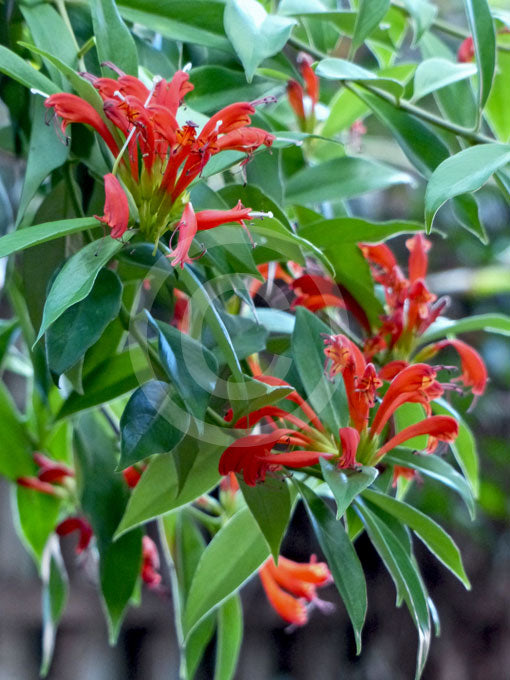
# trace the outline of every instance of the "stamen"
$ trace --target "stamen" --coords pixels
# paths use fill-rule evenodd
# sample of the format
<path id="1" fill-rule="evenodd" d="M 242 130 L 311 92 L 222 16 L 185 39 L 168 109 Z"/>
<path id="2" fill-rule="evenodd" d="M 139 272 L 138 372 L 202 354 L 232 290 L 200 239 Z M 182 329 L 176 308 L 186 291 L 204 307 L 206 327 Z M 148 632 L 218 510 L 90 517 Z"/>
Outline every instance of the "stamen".
<path id="1" fill-rule="evenodd" d="M 183 72 L 189 72 L 192 68 L 192 62 L 188 62 L 182 69 Z"/>
<path id="2" fill-rule="evenodd" d="M 49 97 L 50 95 L 36 88 L 30 88 L 30 92 L 33 94 L 40 95 L 44 97 L 45 99 Z"/>
<path id="3" fill-rule="evenodd" d="M 278 99 L 274 96 L 267 96 L 262 98 L 254 100 L 250 102 L 251 106 L 255 106 L 265 104 L 277 103 Z"/>
<path id="4" fill-rule="evenodd" d="M 271 220 L 274 216 L 272 212 L 271 211 L 265 212 L 254 211 L 249 213 L 248 217 L 251 219 L 262 219 L 265 217 L 271 218 Z"/>

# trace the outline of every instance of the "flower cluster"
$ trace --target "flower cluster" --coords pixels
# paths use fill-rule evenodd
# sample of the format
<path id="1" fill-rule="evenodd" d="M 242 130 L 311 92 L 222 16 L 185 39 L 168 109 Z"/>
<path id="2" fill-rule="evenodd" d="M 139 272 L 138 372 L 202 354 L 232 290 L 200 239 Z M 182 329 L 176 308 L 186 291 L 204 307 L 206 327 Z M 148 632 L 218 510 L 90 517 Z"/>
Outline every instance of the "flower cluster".
<path id="1" fill-rule="evenodd" d="M 107 65 L 118 74 L 118 78 L 98 77 L 87 73 L 81 74 L 94 85 L 102 100 L 102 108 L 97 109 L 89 102 L 73 94 L 59 93 L 49 96 L 44 103 L 62 119 L 61 128 L 64 136 L 68 123 L 81 123 L 91 126 L 102 138 L 115 159 L 111 173 L 105 176 L 105 200 L 104 215 L 96 218 L 110 227 L 112 237 L 119 238 L 127 231 L 130 215 L 130 203 L 124 187 L 128 190 L 136 209 L 140 228 L 145 237 L 157 242 L 164 232 L 172 227 L 180 236 L 174 251 L 172 265 L 190 262 L 188 252 L 196 231 L 209 229 L 231 221 L 244 225 L 244 221 L 261 215 L 239 204 L 231 210 L 214 210 L 195 212 L 189 201 L 188 189 L 214 155 L 226 150 L 234 150 L 246 153 L 248 157 L 262 145 L 271 146 L 275 136 L 262 129 L 250 126 L 257 102 L 239 102 L 227 106 L 211 117 L 200 130 L 198 125 L 191 121 L 180 123 L 183 99 L 193 88 L 187 72 L 178 70 L 170 81 L 155 78 L 150 89 L 136 77 L 125 74 L 112 64 Z"/>
<path id="2" fill-rule="evenodd" d="M 314 60 L 311 56 L 303 52 L 299 52 L 297 60 L 299 70 L 304 82 L 304 88 L 297 80 L 292 79 L 287 82 L 287 94 L 289 102 L 297 118 L 301 130 L 311 132 L 315 124 L 315 109 L 319 99 L 319 80 L 312 67 Z"/>

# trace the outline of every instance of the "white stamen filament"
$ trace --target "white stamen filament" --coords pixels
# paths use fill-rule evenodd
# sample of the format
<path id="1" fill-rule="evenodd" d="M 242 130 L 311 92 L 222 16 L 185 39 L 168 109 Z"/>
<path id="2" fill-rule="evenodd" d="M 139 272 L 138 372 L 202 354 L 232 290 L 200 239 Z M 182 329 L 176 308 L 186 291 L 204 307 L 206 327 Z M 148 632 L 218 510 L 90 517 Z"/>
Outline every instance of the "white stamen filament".
<path id="1" fill-rule="evenodd" d="M 254 211 L 249 213 L 249 215 L 248 215 L 250 219 L 262 219 L 265 217 L 269 218 L 273 218 L 274 216 L 272 212 L 271 211 L 267 212 L 264 212 Z"/>
<path id="2" fill-rule="evenodd" d="M 38 89 L 34 88 L 30 88 L 30 92 L 37 95 L 40 95 L 45 98 L 48 98 L 50 95 Z"/>

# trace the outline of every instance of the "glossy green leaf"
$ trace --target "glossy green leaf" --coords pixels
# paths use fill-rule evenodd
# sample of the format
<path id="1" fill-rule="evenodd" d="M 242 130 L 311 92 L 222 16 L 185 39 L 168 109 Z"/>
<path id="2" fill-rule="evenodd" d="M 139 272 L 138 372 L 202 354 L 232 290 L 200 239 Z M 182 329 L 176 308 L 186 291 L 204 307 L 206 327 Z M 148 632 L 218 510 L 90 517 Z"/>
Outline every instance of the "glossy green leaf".
<path id="1" fill-rule="evenodd" d="M 501 141 L 507 143 L 510 139 L 510 93 L 507 86 L 510 76 L 510 55 L 508 52 L 498 51 L 497 58 L 497 66 L 493 84 L 489 98 L 486 105 L 485 114 L 489 124 L 496 137 Z"/>
<path id="2" fill-rule="evenodd" d="M 88 295 L 92 288 L 99 272 L 125 244 L 109 237 L 105 237 L 104 239 L 90 243 L 68 259 L 55 278 L 46 300 L 43 313 L 43 317 L 36 342 L 40 339 L 50 325 L 56 321 L 70 306 L 79 302 Z"/>
<path id="3" fill-rule="evenodd" d="M 337 520 L 325 502 L 303 483 L 297 482 L 298 487 L 305 504 L 311 523 L 334 579 L 337 588 L 344 603 L 353 626 L 358 654 L 361 650 L 361 632 L 365 621 L 367 606 L 366 584 L 363 570 L 353 546 L 346 533 L 342 523 Z"/>
<path id="4" fill-rule="evenodd" d="M 197 440 L 195 448 L 187 439 L 183 440 L 183 445 L 189 446 L 189 454 L 194 457 L 193 464 L 181 489 L 179 489 L 179 480 L 173 453 L 164 454 L 153 458 L 132 493 L 128 506 L 116 533 L 117 537 L 134 527 L 189 503 L 216 486 L 220 479 L 218 465 L 221 454 L 232 441 L 224 431 L 220 432 L 216 429 L 209 434 L 212 442 L 208 442 L 208 434 L 204 434 L 202 441 Z"/>
<path id="5" fill-rule="evenodd" d="M 42 657 L 40 671 L 41 677 L 46 677 L 49 671 L 53 655 L 56 634 L 58 625 L 67 604 L 69 587 L 67 574 L 60 550 L 57 536 L 50 538 L 44 552 L 41 568 L 42 588 L 42 613 L 43 619 L 42 642 Z"/>
<path id="6" fill-rule="evenodd" d="M 413 180 L 408 174 L 390 166 L 356 157 L 343 157 L 327 161 L 316 166 L 305 168 L 291 177 L 287 184 L 286 201 L 291 204 L 296 203 L 301 205 L 316 204 L 326 201 L 338 201 L 362 195 L 371 191 L 381 190 L 397 184 L 412 184 Z"/>
<path id="7" fill-rule="evenodd" d="M 266 58 L 276 54 L 282 50 L 290 36 L 295 20 L 279 16 L 268 14 L 262 5 L 256 0 L 227 0 L 224 15 L 224 24 L 225 32 L 229 39 L 244 68 L 248 82 L 251 82 L 256 69 Z"/>
<path id="8" fill-rule="evenodd" d="M 356 496 L 373 483 L 378 476 L 378 472 L 375 468 L 363 466 L 352 469 L 341 469 L 321 457 L 320 462 L 324 480 L 328 485 L 335 499 L 337 506 L 336 520 L 341 519 Z"/>
<path id="9" fill-rule="evenodd" d="M 50 222 L 17 230 L 0 238 L 0 257 L 4 257 L 11 254 L 60 237 L 80 232 L 80 231 L 97 227 L 98 223 L 95 218 L 75 218 L 77 219 L 59 220 L 54 222 Z"/>
<path id="10" fill-rule="evenodd" d="M 4 46 L 0 44 L 0 71 L 28 88 L 37 90 L 45 95 L 49 95 L 60 91 L 59 86 L 55 84 L 48 78 L 38 71 L 25 60 Z"/>
<path id="11" fill-rule="evenodd" d="M 327 58 L 319 62 L 316 69 L 316 74 L 320 77 L 330 80 L 336 80 L 363 83 L 388 92 L 398 99 L 403 95 L 404 87 L 400 82 L 393 78 L 383 77 L 373 72 L 363 68 L 352 62 L 346 60 L 335 58 Z"/>
<path id="12" fill-rule="evenodd" d="M 267 334 L 267 330 L 255 320 L 237 315 L 232 315 L 225 312 L 218 311 L 219 316 L 225 327 L 232 343 L 232 347 L 238 359 L 242 360 L 254 353 L 264 350 L 266 346 Z M 209 334 L 207 334 L 207 343 L 217 358 L 220 364 L 226 363 L 225 354 L 221 346 L 215 346 L 209 342 Z M 235 380 L 244 380 L 241 376 L 235 376 Z"/>
<path id="13" fill-rule="evenodd" d="M 475 508 L 472 491 L 470 486 L 466 481 L 451 465 L 444 460 L 434 455 L 418 453 L 401 448 L 393 450 L 390 454 L 386 454 L 384 460 L 393 465 L 397 465 L 411 468 L 418 471 L 423 474 L 436 480 L 457 492 L 465 502 L 471 516 L 474 517 L 475 513 Z"/>
<path id="14" fill-rule="evenodd" d="M 93 0 L 90 4 L 96 45 L 100 62 L 111 62 L 128 74 L 138 76 L 138 57 L 135 43 L 133 37 L 121 17 L 118 9 L 114 0 Z M 111 78 L 110 69 L 106 69 L 105 74 Z"/>
<path id="15" fill-rule="evenodd" d="M 358 48 L 379 24 L 386 14 L 390 6 L 390 0 L 361 0 L 358 4 L 358 11 L 354 30 L 353 41 L 353 48 Z"/>
<path id="16" fill-rule="evenodd" d="M 3 427 L 3 444 L 0 450 L 0 474 L 13 481 L 22 476 L 29 475 L 35 470 L 31 455 L 33 449 L 30 437 L 25 427 L 8 390 L 2 382 L 0 386 L 0 417 Z"/>
<path id="17" fill-rule="evenodd" d="M 138 387 L 152 377 L 145 353 L 138 347 L 133 347 L 109 357 L 96 365 L 83 376 L 83 394 L 74 391 L 69 395 L 57 414 L 57 420 L 72 414 L 115 399 L 124 394 Z M 87 368 L 87 361 L 84 366 Z"/>
<path id="18" fill-rule="evenodd" d="M 240 651 L 243 635 L 243 616 L 242 605 L 240 596 L 236 594 L 224 602 L 220 607 L 218 611 L 218 637 L 216 647 L 216 660 L 215 665 L 214 680 L 231 680 L 234 676 Z"/>
<path id="19" fill-rule="evenodd" d="M 477 69 L 476 65 L 468 63 L 454 63 L 446 59 L 437 57 L 425 60 L 420 63 L 415 71 L 414 82 L 413 100 L 416 101 L 437 90 L 447 86 L 455 82 L 471 77 L 477 73 Z"/>
<path id="20" fill-rule="evenodd" d="M 510 335 L 510 316 L 502 314 L 480 314 L 457 320 L 440 317 L 427 330 L 422 337 L 423 342 L 427 342 L 439 339 L 449 335 L 456 335 L 460 333 L 480 330 L 505 335 Z"/>
<path id="21" fill-rule="evenodd" d="M 188 0 L 184 3 L 180 0 L 118 0 L 117 5 L 122 16 L 130 21 L 139 23 L 156 32 L 172 40 L 192 43 L 231 52 L 231 46 L 225 35 L 223 24 L 223 16 L 225 5 L 224 0 Z"/>
<path id="22" fill-rule="evenodd" d="M 433 403 L 433 412 L 437 414 L 451 415 L 457 420 L 459 427 L 459 433 L 455 441 L 449 445 L 464 475 L 471 485 L 474 497 L 478 499 L 480 482 L 479 475 L 479 459 L 475 439 L 471 430 L 465 421 L 457 411 L 445 400 L 442 399 Z"/>
<path id="23" fill-rule="evenodd" d="M 364 504 L 357 501 L 357 507 L 371 541 L 385 564 L 395 584 L 398 595 L 404 599 L 417 628 L 419 639 L 416 680 L 420 677 L 427 658 L 431 636 L 430 619 L 428 607 L 428 597 L 420 575 L 415 565 L 400 542 L 386 524 Z"/>
<path id="24" fill-rule="evenodd" d="M 146 313 L 150 326 L 158 333 L 158 344 L 160 357 L 167 374 L 177 392 L 184 401 L 191 414 L 199 418 L 203 418 L 209 401 L 215 387 L 217 379 L 217 363 L 213 353 L 195 339 L 173 327 L 160 321 L 156 321 L 147 311 Z"/>
<path id="25" fill-rule="evenodd" d="M 314 223 L 300 230 L 300 234 L 305 238 L 312 241 L 321 248 L 328 249 L 336 245 L 340 247 L 345 243 L 357 243 L 361 242 L 378 243 L 394 236 L 421 231 L 423 227 L 419 222 L 404 221 L 372 222 L 354 217 L 340 217 L 335 219 L 323 220 Z"/>
<path id="26" fill-rule="evenodd" d="M 138 388 L 131 397 L 122 415 L 120 423 L 121 433 L 121 456 L 119 467 L 123 469 L 157 453 L 163 453 L 171 451 L 183 437 L 189 426 L 189 415 L 176 404 L 173 397 L 173 392 L 167 383 L 153 380 Z"/>
<path id="27" fill-rule="evenodd" d="M 325 379 L 324 334 L 331 334 L 331 329 L 313 314 L 303 307 L 298 307 L 296 311 L 296 322 L 292 338 L 292 352 L 300 378 L 306 390 L 309 401 L 320 419 L 326 426 L 336 436 L 340 427 L 345 426 L 348 422 L 348 414 L 347 399 L 342 379 L 337 378 L 334 382 Z"/>
<path id="28" fill-rule="evenodd" d="M 56 56 L 72 67 L 77 67 L 77 51 L 73 37 L 61 16 L 52 5 L 45 3 L 39 3 L 32 5 L 21 5 L 20 9 L 28 26 L 35 45 L 42 50 L 52 50 Z M 53 82 L 57 83 L 61 89 L 66 89 L 66 83 L 61 74 L 48 59 L 43 59 Z M 58 42 L 55 39 L 55 35 L 59 36 Z"/>
<path id="29" fill-rule="evenodd" d="M 429 29 L 437 15 L 438 11 L 438 8 L 427 0 L 404 0 L 404 6 L 409 13 L 413 20 L 414 26 L 414 43 L 418 42 L 424 33 Z"/>
<path id="30" fill-rule="evenodd" d="M 100 422 L 99 415 L 90 413 L 80 417 L 75 434 L 74 445 L 81 506 L 92 526 L 100 557 L 99 571 L 102 596 L 105 602 L 111 643 L 115 641 L 127 606 L 133 594 L 138 578 L 141 565 L 141 531 L 135 530 L 113 542 L 113 535 L 124 510 L 129 493 L 121 473 L 115 472 L 116 462 L 116 439 L 107 429 L 106 421 Z"/>
<path id="31" fill-rule="evenodd" d="M 233 422 L 237 421 L 238 419 L 255 411 L 263 407 L 274 403 L 282 399 L 292 392 L 294 389 L 283 386 L 273 386 L 265 384 L 248 376 L 244 376 L 243 382 L 240 382 L 231 377 L 227 383 L 227 396 L 234 413 Z"/>
<path id="32" fill-rule="evenodd" d="M 366 489 L 363 493 L 363 497 L 384 510 L 412 529 L 438 559 L 469 589 L 470 585 L 464 570 L 459 550 L 451 538 L 437 523 L 422 512 L 408 504 L 374 490 Z"/>
<path id="33" fill-rule="evenodd" d="M 487 0 L 464 0 L 465 7 L 469 25 L 475 49 L 475 55 L 479 74 L 478 85 L 478 97 L 480 112 L 483 110 L 489 96 L 493 80 L 496 62 L 496 40 L 493 20 Z"/>
<path id="34" fill-rule="evenodd" d="M 38 566 L 40 565 L 46 544 L 57 523 L 61 501 L 56 497 L 44 494 L 38 491 L 17 485 L 16 489 L 18 529 L 22 539 Z"/>
<path id="35" fill-rule="evenodd" d="M 77 362 L 92 345 L 99 339 L 109 322 L 117 316 L 120 308 L 122 289 L 121 283 L 117 275 L 111 270 L 103 269 L 99 273 L 90 292 L 84 299 L 68 308 L 47 330 L 46 339 L 46 346 L 48 365 L 51 371 L 57 375 L 61 375 Z"/>
<path id="36" fill-rule="evenodd" d="M 33 122 L 27 161 L 27 166 L 22 193 L 18 209 L 16 224 L 20 224 L 30 201 L 34 196 L 45 178 L 56 168 L 60 167 L 67 159 L 70 147 L 58 139 L 52 126 L 48 126 L 45 121 L 47 110 L 44 105 L 42 98 L 36 98 L 34 105 Z"/>
<path id="37" fill-rule="evenodd" d="M 265 482 L 252 487 L 245 484 L 243 480 L 239 478 L 239 483 L 245 500 L 263 535 L 266 540 L 273 557 L 277 563 L 281 543 L 290 520 L 291 506 L 290 493 L 285 479 L 267 478 Z"/>
<path id="38" fill-rule="evenodd" d="M 263 78 L 255 77 L 251 84 L 247 84 L 245 76 L 242 72 L 220 66 L 211 66 L 207 65 L 192 69 L 190 79 L 195 88 L 186 97 L 187 104 L 197 111 L 208 114 L 214 113 L 225 106 L 240 101 L 251 101 L 265 95 L 268 89 L 267 81 Z"/>
<path id="39" fill-rule="evenodd" d="M 245 508 L 234 515 L 214 537 L 205 550 L 200 561 L 191 586 L 183 618 L 186 637 L 207 613 L 219 605 L 242 586 L 262 564 L 269 554 L 269 549 L 249 509 Z"/>
<path id="40" fill-rule="evenodd" d="M 447 159 L 438 166 L 430 178 L 425 195 L 425 215 L 427 230 L 430 231 L 435 216 L 440 207 L 449 199 L 464 193 L 478 190 L 491 176 L 494 172 L 503 167 L 510 161 L 510 146 L 497 143 L 487 143 L 478 145 L 464 150 Z"/>

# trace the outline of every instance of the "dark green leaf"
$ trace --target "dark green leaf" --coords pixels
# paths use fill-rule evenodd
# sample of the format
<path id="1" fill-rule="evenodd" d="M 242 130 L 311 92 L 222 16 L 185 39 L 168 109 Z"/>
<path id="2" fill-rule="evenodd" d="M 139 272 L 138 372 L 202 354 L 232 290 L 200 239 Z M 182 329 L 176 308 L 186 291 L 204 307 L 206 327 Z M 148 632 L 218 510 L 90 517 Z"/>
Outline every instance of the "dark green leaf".
<path id="1" fill-rule="evenodd" d="M 60 88 L 26 61 L 13 52 L 0 44 L 0 71 L 17 81 L 28 88 L 32 88 L 46 95 L 48 95 L 59 92 Z"/>
<path id="2" fill-rule="evenodd" d="M 390 0 L 360 0 L 358 7 L 358 11 L 354 30 L 353 41 L 353 47 L 358 48 L 379 24 L 384 17 L 390 6 Z"/>
<path id="3" fill-rule="evenodd" d="M 325 481 L 328 485 L 335 499 L 337 506 L 337 520 L 341 519 L 356 496 L 373 483 L 378 476 L 378 472 L 375 468 L 363 466 L 348 470 L 339 469 L 336 465 L 332 464 L 323 458 L 321 458 L 320 462 L 323 475 Z"/>
<path id="4" fill-rule="evenodd" d="M 305 238 L 311 241 L 320 248 L 329 249 L 337 245 L 341 248 L 344 243 L 350 243 L 369 242 L 376 243 L 398 235 L 415 232 L 423 229 L 422 224 L 415 222 L 398 220 L 378 223 L 369 221 L 354 217 L 341 217 L 336 219 L 321 220 L 303 228 L 299 233 Z"/>
<path id="5" fill-rule="evenodd" d="M 414 469 L 427 476 L 433 478 L 457 492 L 463 499 L 466 504 L 471 516 L 474 517 L 475 513 L 475 508 L 472 491 L 465 479 L 448 463 L 435 455 L 415 453 L 410 450 L 400 449 L 394 449 L 392 453 L 385 456 L 384 460 L 389 463 Z"/>
<path id="6" fill-rule="evenodd" d="M 290 520 L 291 506 L 291 500 L 287 482 L 283 479 L 269 478 L 263 483 L 253 487 L 245 484 L 243 480 L 239 478 L 239 482 L 244 498 L 264 537 L 276 562 L 277 562 L 281 543 Z"/>
<path id="7" fill-rule="evenodd" d="M 184 615 L 184 634 L 188 635 L 207 613 L 219 605 L 233 593 L 239 589 L 261 565 L 270 552 L 258 526 L 247 507 L 236 513 L 222 528 L 208 545 L 200 561 L 191 586 Z"/>
<path id="8" fill-rule="evenodd" d="M 0 238 L 0 257 L 4 257 L 11 254 L 54 239 L 76 233 L 88 229 L 97 227 L 99 222 L 94 218 L 74 218 L 72 219 L 60 220 L 53 222 L 49 222 L 17 230 Z"/>
<path id="9" fill-rule="evenodd" d="M 51 371 L 57 375 L 61 375 L 77 362 L 92 345 L 99 339 L 109 322 L 117 316 L 120 308 L 122 285 L 117 275 L 111 270 L 103 269 L 99 273 L 89 294 L 84 299 L 68 308 L 47 330 L 46 339 L 46 346 L 48 365 Z"/>
<path id="10" fill-rule="evenodd" d="M 247 85 L 245 75 L 241 72 L 226 68 L 222 66 L 211 66 L 207 65 L 192 69 L 190 79 L 194 86 L 194 90 L 187 95 L 186 102 L 191 108 L 202 113 L 211 114 L 225 106 L 240 101 L 251 101 L 267 93 L 268 85 L 265 79 L 255 77 L 251 85 Z"/>
<path id="11" fill-rule="evenodd" d="M 345 605 L 353 626 L 358 654 L 361 649 L 361 632 L 365 621 L 367 606 L 367 600 L 366 585 L 363 570 L 353 546 L 347 535 L 341 522 L 335 519 L 334 515 L 322 499 L 303 483 L 297 482 L 298 487 L 305 504 L 309 517 L 322 550 L 325 556 L 338 590 Z"/>
<path id="12" fill-rule="evenodd" d="M 244 376 L 243 382 L 239 382 L 232 377 L 227 381 L 227 391 L 228 399 L 234 413 L 233 421 L 235 422 L 240 418 L 261 408 L 268 405 L 273 404 L 291 393 L 294 389 L 283 386 L 275 386 L 267 385 L 259 381 L 248 376 Z"/>
<path id="13" fill-rule="evenodd" d="M 57 523 L 58 516 L 61 503 L 60 499 L 53 496 L 47 495 L 35 490 L 17 486 L 16 488 L 18 519 L 22 539 L 38 565 L 40 565 L 46 544 Z"/>
<path id="14" fill-rule="evenodd" d="M 99 62 L 111 62 L 130 75 L 138 76 L 138 57 L 135 43 L 133 37 L 121 17 L 114 0 L 93 0 L 90 4 Z M 105 74 L 111 77 L 109 69 Z"/>
<path id="15" fill-rule="evenodd" d="M 292 351 L 298 372 L 312 406 L 321 420 L 336 437 L 340 427 L 345 426 L 348 421 L 348 411 L 346 394 L 342 379 L 337 378 L 334 382 L 327 380 L 325 376 L 324 334 L 331 335 L 331 329 L 313 314 L 304 308 L 298 307 L 296 311 L 296 323 L 292 338 Z"/>
<path id="16" fill-rule="evenodd" d="M 487 0 L 464 0 L 466 11 L 475 49 L 475 54 L 479 76 L 478 83 L 479 116 L 487 101 L 492 85 L 496 62 L 496 40 L 493 20 Z"/>
<path id="17" fill-rule="evenodd" d="M 33 447 L 28 433 L 9 393 L 3 382 L 0 386 L 0 418 L 3 428 L 3 442 L 0 451 L 0 474 L 13 481 L 22 476 L 30 475 L 34 470 L 31 454 Z"/>
<path id="18" fill-rule="evenodd" d="M 131 397 L 122 415 L 120 423 L 121 433 L 121 457 L 119 467 L 123 469 L 157 453 L 163 453 L 171 451 L 183 437 L 189 426 L 189 415 L 177 405 L 173 396 L 173 392 L 167 383 L 153 380 L 138 388 Z"/>
<path id="19" fill-rule="evenodd" d="M 367 488 L 363 493 L 363 497 L 392 515 L 404 524 L 410 527 L 419 537 L 437 558 L 469 589 L 470 585 L 464 570 L 460 553 L 457 547 L 451 538 L 436 522 L 414 507 L 387 495 Z"/>

